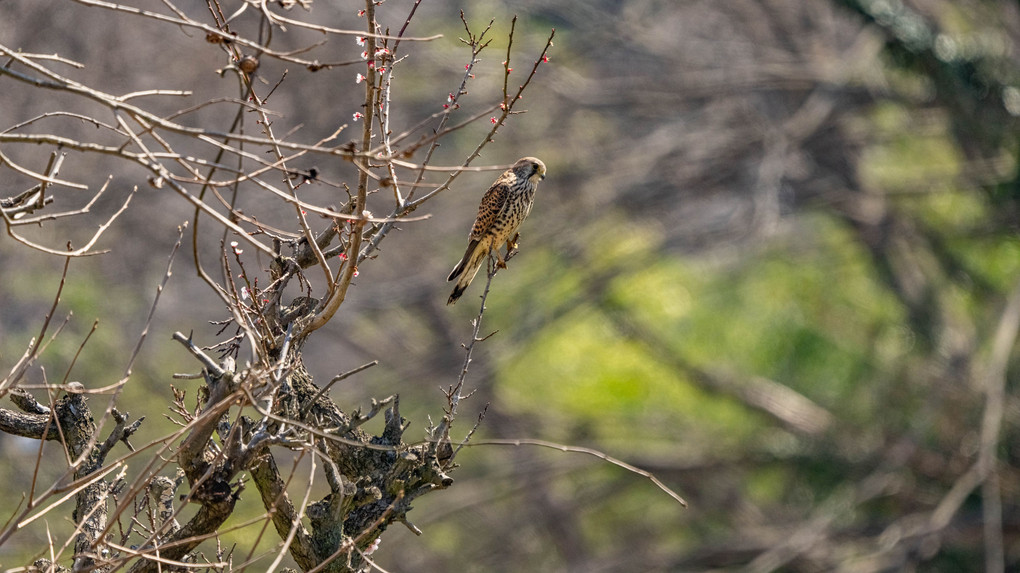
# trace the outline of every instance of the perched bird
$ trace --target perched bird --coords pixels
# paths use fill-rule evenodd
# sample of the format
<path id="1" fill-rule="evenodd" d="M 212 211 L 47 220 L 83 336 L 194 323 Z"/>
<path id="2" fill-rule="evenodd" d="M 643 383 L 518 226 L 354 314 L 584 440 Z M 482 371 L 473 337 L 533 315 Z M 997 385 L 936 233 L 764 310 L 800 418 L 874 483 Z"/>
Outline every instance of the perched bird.
<path id="1" fill-rule="evenodd" d="M 523 157 L 498 178 L 483 196 L 476 219 L 472 227 L 469 244 L 462 258 L 448 277 L 448 282 L 459 278 L 447 304 L 454 304 L 470 284 L 490 252 L 495 251 L 498 268 L 506 268 L 506 263 L 499 250 L 505 242 L 508 252 L 516 247 L 517 229 L 528 215 L 532 207 L 538 182 L 546 176 L 546 165 L 535 157 Z"/>

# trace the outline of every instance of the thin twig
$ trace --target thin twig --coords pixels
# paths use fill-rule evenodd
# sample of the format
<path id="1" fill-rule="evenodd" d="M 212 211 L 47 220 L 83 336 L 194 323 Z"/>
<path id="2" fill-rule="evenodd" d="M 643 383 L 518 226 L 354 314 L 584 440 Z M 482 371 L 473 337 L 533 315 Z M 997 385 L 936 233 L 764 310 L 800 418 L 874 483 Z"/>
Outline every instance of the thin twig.
<path id="1" fill-rule="evenodd" d="M 681 505 L 687 508 L 687 502 L 677 493 L 667 486 L 652 473 L 627 463 L 598 450 L 590 448 L 560 444 L 548 441 L 535 439 L 489 439 L 466 444 L 468 446 L 498 445 L 503 446 L 537 446 L 572 453 L 580 453 L 593 456 L 609 463 L 646 478 Z"/>

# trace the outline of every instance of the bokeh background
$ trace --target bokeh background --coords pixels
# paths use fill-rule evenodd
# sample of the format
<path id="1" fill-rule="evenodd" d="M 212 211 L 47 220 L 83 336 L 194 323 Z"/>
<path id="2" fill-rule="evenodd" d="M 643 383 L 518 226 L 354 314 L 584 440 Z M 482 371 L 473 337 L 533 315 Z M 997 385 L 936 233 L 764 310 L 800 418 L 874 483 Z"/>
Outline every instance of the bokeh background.
<path id="1" fill-rule="evenodd" d="M 1020 568 L 1020 409 L 1015 352 L 1020 271 L 1017 115 L 1020 111 L 1020 5 L 993 0 L 692 0 L 424 1 L 408 30 L 411 35 L 444 37 L 415 45 L 394 79 L 394 122 L 405 127 L 438 110 L 458 84 L 468 57 L 459 9 L 476 32 L 495 20 L 463 110 L 464 117 L 499 100 L 509 21 L 517 14 L 511 81 L 527 73 L 553 27 L 555 45 L 514 116 L 479 161 L 503 166 L 526 154 L 541 157 L 549 168 L 534 211 L 522 230 L 521 253 L 495 279 L 483 328 L 500 331 L 476 350 L 458 430 L 465 433 L 488 403 L 473 446 L 461 452 L 453 488 L 424 497 L 409 517 L 425 535 L 394 527 L 383 536 L 377 562 L 388 571 L 1000 571 Z M 446 307 L 447 274 L 461 253 L 480 196 L 495 174 L 463 174 L 451 189 L 421 209 L 432 217 L 403 225 L 384 242 L 378 258 L 366 264 L 340 313 L 305 349 L 307 368 L 320 380 L 378 358 L 380 365 L 342 383 L 331 395 L 345 409 L 398 392 L 413 435 L 442 415 L 442 387 L 456 382 L 481 286 L 475 285 L 455 308 Z M 87 216 L 32 231 L 55 246 L 93 230 L 136 184 L 142 189 L 99 245 L 112 253 L 72 262 L 58 316 L 75 313 L 32 374 L 34 382 L 60 382 L 94 320 L 100 324 L 68 377 L 97 388 L 122 377 L 180 226 L 192 214 L 178 196 L 148 187 L 139 168 L 71 154 L 61 174 L 97 186 L 113 174 L 110 195 Z M 227 60 L 198 33 L 70 2 L 0 1 L 0 43 L 32 53 L 59 53 L 86 65 L 68 75 L 114 94 L 157 88 L 193 90 L 192 97 L 153 99 L 149 108 L 166 114 L 216 97 L 237 97 L 237 82 L 215 73 Z M 194 393 L 196 384 L 169 378 L 197 367 L 169 335 L 178 329 L 211 343 L 225 312 L 181 255 L 120 404 L 134 416 L 147 415 L 140 441 L 167 434 L 171 383 Z M 351 67 L 312 73 L 292 64 L 263 59 L 263 93 L 288 72 L 268 106 L 280 113 L 274 129 L 313 143 L 350 120 L 364 94 Z M 8 369 L 20 356 L 51 303 L 64 261 L 29 251 L 6 237 L 0 239 L 0 365 Z M 0 129 L 54 109 L 88 112 L 87 104 L 0 77 Z M 31 483 L 37 444 L 0 435 L 0 515 L 9 515 Z M 652 472 L 689 501 L 685 510 L 646 479 L 589 455 L 533 446 L 484 445 L 485 439 L 535 439 L 594 449 Z M 319 1 L 291 16 L 339 28 L 360 28 L 357 2 Z M 489 128 L 486 122 L 445 139 L 434 163 L 456 166 Z M 0 547 L 3 567 L 21 567 L 46 546 L 42 528 Z M 388 0 L 378 8 L 382 25 L 399 30 L 413 2 Z M 226 125 L 234 112 L 211 105 L 185 117 L 196 126 Z M 318 48 L 324 62 L 357 58 L 354 40 Z M 351 170 L 317 159 L 315 165 L 329 182 L 351 180 Z M 26 188 L 26 179 L 0 166 L 4 197 Z M 297 32 L 274 39 L 277 49 L 309 45 L 317 35 Z M 305 198 L 329 205 L 338 189 L 314 184 Z M 55 120 L 52 129 L 84 138 L 91 127 Z M 57 472 L 64 460 L 49 448 L 41 473 Z M 177 2 L 189 15 L 203 19 L 203 2 Z M 0 150 L 29 162 L 33 151 L 0 146 Z M 387 212 L 387 198 L 372 196 L 372 212 Z M 66 535 L 71 525 L 51 517 L 46 525 Z M 255 210 L 265 198 L 253 194 L 240 201 Z"/>

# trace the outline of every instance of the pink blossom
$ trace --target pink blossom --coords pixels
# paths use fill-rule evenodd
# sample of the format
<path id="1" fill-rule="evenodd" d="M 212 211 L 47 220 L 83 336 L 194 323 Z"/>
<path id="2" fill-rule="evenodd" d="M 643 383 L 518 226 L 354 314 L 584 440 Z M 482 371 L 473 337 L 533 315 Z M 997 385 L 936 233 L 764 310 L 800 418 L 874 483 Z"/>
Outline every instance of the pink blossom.
<path id="1" fill-rule="evenodd" d="M 379 548 L 381 541 L 381 537 L 375 539 L 372 544 L 365 549 L 364 552 L 365 555 L 370 555 L 375 552 Z"/>

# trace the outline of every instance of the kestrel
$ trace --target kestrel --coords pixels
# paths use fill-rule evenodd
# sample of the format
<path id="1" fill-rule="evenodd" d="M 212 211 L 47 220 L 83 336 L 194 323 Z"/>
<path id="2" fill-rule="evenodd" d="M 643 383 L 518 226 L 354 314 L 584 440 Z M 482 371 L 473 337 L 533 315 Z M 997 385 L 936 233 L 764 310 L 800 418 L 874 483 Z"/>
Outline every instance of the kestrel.
<path id="1" fill-rule="evenodd" d="M 469 244 L 464 255 L 448 277 L 448 282 L 460 277 L 446 304 L 454 304 L 470 284 L 490 253 L 495 252 L 498 268 L 506 268 L 506 263 L 499 250 L 505 242 L 508 252 L 516 246 L 516 231 L 531 211 L 538 182 L 545 177 L 546 167 L 542 161 L 533 157 L 523 157 L 497 179 L 483 196 L 476 219 L 472 227 Z"/>

